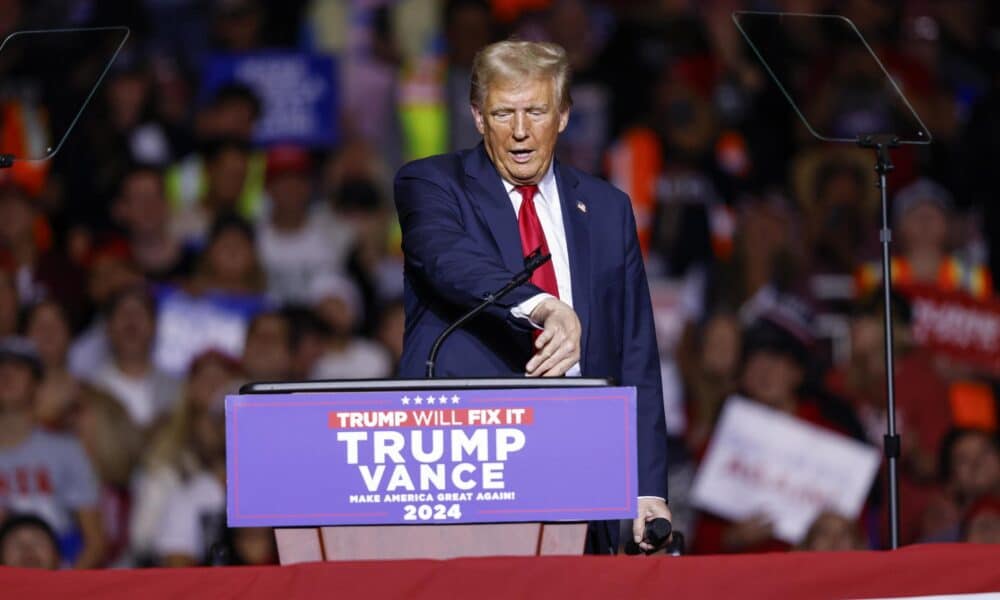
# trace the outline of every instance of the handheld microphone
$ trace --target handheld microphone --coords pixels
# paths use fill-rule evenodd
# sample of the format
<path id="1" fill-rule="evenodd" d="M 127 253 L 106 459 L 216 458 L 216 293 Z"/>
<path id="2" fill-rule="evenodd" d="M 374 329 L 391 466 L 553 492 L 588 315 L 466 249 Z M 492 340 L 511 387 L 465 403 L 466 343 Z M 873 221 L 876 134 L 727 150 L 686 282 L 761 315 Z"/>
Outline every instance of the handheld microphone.
<path id="1" fill-rule="evenodd" d="M 551 254 L 541 254 L 541 248 L 537 248 L 524 259 L 525 268 L 516 274 L 504 287 L 487 295 L 479 305 L 463 315 L 442 332 L 435 340 L 429 353 L 426 363 L 426 378 L 433 378 L 436 358 L 442 344 L 454 331 L 511 291 L 527 282 L 535 270 L 551 259 Z"/>
<path id="2" fill-rule="evenodd" d="M 660 549 L 669 539 L 672 531 L 672 526 L 670 521 L 664 518 L 657 518 L 646 523 L 643 538 L 643 540 L 652 546 L 652 549 L 643 552 L 648 555 Z M 641 550 L 639 546 L 633 539 L 629 538 L 624 545 L 624 552 L 629 555 L 637 555 Z"/>

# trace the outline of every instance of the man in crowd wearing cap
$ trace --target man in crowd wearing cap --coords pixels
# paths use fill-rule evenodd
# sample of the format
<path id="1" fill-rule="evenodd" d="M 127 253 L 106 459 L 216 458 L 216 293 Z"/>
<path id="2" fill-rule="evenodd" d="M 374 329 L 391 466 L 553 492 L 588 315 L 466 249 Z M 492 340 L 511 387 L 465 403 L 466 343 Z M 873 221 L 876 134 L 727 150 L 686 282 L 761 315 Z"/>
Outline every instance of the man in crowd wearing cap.
<path id="1" fill-rule="evenodd" d="M 948 232 L 954 204 L 951 194 L 941 185 L 927 178 L 921 178 L 900 190 L 895 197 L 893 205 L 893 224 L 899 236 L 900 251 L 892 260 L 892 282 L 894 286 L 925 286 L 944 292 L 958 292 L 978 298 L 986 298 L 992 295 L 992 282 L 988 269 L 982 265 L 970 264 L 951 253 Z M 856 277 L 858 290 L 863 295 L 874 290 L 881 280 L 881 264 L 873 263 L 862 267 Z"/>
<path id="2" fill-rule="evenodd" d="M 285 302 L 301 302 L 305 300 L 310 281 L 322 273 L 342 270 L 353 240 L 350 228 L 335 220 L 320 218 L 309 206 L 313 190 L 313 167 L 312 160 L 307 150 L 299 146 L 285 145 L 272 148 L 267 155 L 266 189 L 270 200 L 270 211 L 259 225 L 257 239 L 258 251 L 267 276 L 268 292 L 275 300 Z"/>
<path id="3" fill-rule="evenodd" d="M 25 338 L 0 338 L 0 435 L 0 512 L 35 514 L 47 522 L 57 534 L 65 557 L 75 556 L 75 567 L 92 568 L 102 565 L 104 557 L 105 540 L 98 510 L 98 491 L 95 475 L 83 449 L 76 439 L 42 430 L 36 424 L 33 414 L 35 391 L 42 374 L 42 364 L 34 345 Z"/>

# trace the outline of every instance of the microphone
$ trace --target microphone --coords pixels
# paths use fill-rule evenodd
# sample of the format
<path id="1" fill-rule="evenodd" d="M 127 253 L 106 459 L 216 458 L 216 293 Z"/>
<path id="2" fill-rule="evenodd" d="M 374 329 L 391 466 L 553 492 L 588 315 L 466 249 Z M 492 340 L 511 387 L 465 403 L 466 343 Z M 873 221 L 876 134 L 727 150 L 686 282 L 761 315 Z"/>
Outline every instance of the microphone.
<path id="1" fill-rule="evenodd" d="M 645 524 L 645 528 L 643 537 L 643 541 L 649 543 L 653 548 L 648 551 L 644 551 L 645 554 L 651 554 L 659 549 L 666 543 L 672 532 L 672 526 L 670 521 L 664 518 L 655 518 Z M 624 549 L 625 553 L 629 555 L 637 555 L 640 551 L 639 545 L 630 538 L 625 542 Z"/>
<path id="2" fill-rule="evenodd" d="M 434 369 L 437 355 L 443 342 L 458 328 L 514 289 L 527 282 L 535 270 L 551 259 L 551 254 L 542 254 L 541 248 L 537 248 L 524 259 L 524 269 L 516 274 L 504 287 L 486 296 L 481 303 L 455 321 L 436 338 L 429 353 L 426 363 L 426 378 L 434 378 Z"/>

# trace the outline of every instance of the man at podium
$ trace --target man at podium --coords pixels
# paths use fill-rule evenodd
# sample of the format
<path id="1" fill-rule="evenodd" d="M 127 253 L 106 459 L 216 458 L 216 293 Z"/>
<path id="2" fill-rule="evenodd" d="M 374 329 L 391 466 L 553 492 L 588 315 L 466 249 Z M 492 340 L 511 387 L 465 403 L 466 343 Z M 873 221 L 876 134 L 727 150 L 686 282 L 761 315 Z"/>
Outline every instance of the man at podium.
<path id="1" fill-rule="evenodd" d="M 406 325 L 400 371 L 402 377 L 421 377 L 433 342 L 452 322 L 509 282 L 525 265 L 525 257 L 537 250 L 552 257 L 534 271 L 529 282 L 508 293 L 448 338 L 437 358 L 437 373 L 444 377 L 565 376 L 611 377 L 621 385 L 637 387 L 639 516 L 632 525 L 636 543 L 641 541 L 645 520 L 668 518 L 666 440 L 659 364 L 649 292 L 629 197 L 606 182 L 552 160 L 557 139 L 568 123 L 570 107 L 568 61 L 564 49 L 554 44 L 506 40 L 483 48 L 475 57 L 470 93 L 472 118 L 484 141 L 473 149 L 411 162 L 400 169 L 395 181 L 395 200 L 403 235 Z M 598 538 L 615 547 L 618 543 L 617 526 Z"/>

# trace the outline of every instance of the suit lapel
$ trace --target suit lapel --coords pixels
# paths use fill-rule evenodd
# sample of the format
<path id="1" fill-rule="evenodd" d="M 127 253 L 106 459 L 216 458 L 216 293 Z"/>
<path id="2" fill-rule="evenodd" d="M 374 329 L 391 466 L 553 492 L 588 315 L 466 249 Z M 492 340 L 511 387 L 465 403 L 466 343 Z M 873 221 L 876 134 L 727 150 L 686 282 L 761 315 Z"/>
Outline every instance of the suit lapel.
<path id="1" fill-rule="evenodd" d="M 582 329 L 581 348 L 581 357 L 587 356 L 588 324 L 590 315 L 591 265 L 590 222 L 589 213 L 586 208 L 586 199 L 581 196 L 578 187 L 579 181 L 571 171 L 562 168 L 556 161 L 555 172 L 567 241 L 571 276 L 573 299 L 573 307 L 581 322 Z"/>
<path id="2" fill-rule="evenodd" d="M 524 261 L 516 216 L 501 179 L 481 143 L 464 157 L 464 167 L 475 198 L 474 206 L 486 223 L 500 251 L 504 265 L 513 273 L 523 269 Z M 556 183 L 558 187 L 569 256 L 572 285 L 573 305 L 582 325 L 581 354 L 585 357 L 589 331 L 591 277 L 590 240 L 590 219 L 585 200 L 578 191 L 578 180 L 570 171 L 561 168 L 558 161 L 555 166 Z"/>
<path id="3" fill-rule="evenodd" d="M 501 254 L 504 265 L 513 273 L 521 271 L 524 267 L 524 259 L 522 255 L 520 235 L 516 217 L 511 202 L 500 177 L 485 151 L 481 142 L 477 147 L 466 155 L 463 162 L 466 173 L 471 179 L 472 192 L 475 198 L 474 206 L 488 226 Z"/>

